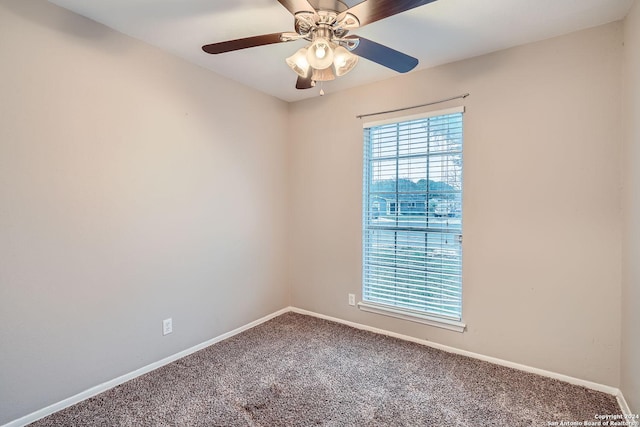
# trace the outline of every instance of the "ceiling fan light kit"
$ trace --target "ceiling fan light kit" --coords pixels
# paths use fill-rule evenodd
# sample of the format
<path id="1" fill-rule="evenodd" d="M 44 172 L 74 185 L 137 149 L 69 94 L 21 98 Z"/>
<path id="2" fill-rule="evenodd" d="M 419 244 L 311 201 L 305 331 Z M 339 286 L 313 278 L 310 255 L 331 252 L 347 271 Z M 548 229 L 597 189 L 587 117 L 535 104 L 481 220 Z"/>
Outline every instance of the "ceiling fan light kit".
<path id="1" fill-rule="evenodd" d="M 285 60 L 287 65 L 302 78 L 310 78 L 314 81 L 328 81 L 344 75 L 353 69 L 358 61 L 358 56 L 353 54 L 343 47 L 330 43 L 321 42 L 314 46 L 317 41 L 309 47 L 300 49 L 293 55 Z"/>
<path id="2" fill-rule="evenodd" d="M 347 35 L 351 30 L 402 12 L 430 3 L 436 0 L 365 0 L 349 8 L 343 1 L 305 0 L 278 0 L 294 17 L 295 32 L 276 33 L 239 39 L 205 45 L 201 48 L 209 54 L 218 54 L 258 46 L 303 39 L 311 43 L 297 51 L 285 60 L 287 65 L 298 75 L 296 89 L 307 89 L 315 86 L 315 82 L 329 81 L 347 74 L 357 65 L 360 56 L 386 67 L 402 73 L 412 70 L 418 63 L 417 59 L 388 47 L 355 35 Z"/>
<path id="3" fill-rule="evenodd" d="M 300 76 L 304 78 L 310 78 L 314 81 L 329 81 L 346 74 L 354 68 L 357 63 L 357 56 L 350 52 L 345 46 L 352 49 L 358 46 L 356 41 L 343 38 L 350 29 L 359 27 L 359 23 L 356 17 L 347 13 L 341 22 L 337 22 L 337 13 L 319 10 L 315 15 L 307 12 L 300 12 L 295 15 L 296 22 L 295 27 L 300 37 L 312 42 L 308 46 L 298 51 L 292 56 L 286 59 L 286 63 Z M 301 57 L 304 53 L 306 62 Z M 333 70 L 328 70 L 331 66 Z"/>

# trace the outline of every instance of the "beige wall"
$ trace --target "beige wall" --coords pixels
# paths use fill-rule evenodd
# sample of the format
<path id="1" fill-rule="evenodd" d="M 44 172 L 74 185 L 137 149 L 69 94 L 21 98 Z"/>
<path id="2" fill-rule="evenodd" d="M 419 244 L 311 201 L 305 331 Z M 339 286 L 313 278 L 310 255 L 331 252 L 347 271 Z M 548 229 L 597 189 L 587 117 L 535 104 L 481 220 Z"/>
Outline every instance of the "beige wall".
<path id="1" fill-rule="evenodd" d="M 439 67 L 356 89 L 296 103 L 290 108 L 291 160 L 291 251 L 290 273 L 293 305 L 304 309 L 611 386 L 618 386 L 620 358 L 620 260 L 621 256 L 620 207 L 620 69 L 622 50 L 622 24 L 612 24 Z M 463 318 L 469 329 L 462 334 L 364 312 L 347 305 L 347 293 L 361 294 L 361 209 L 362 123 L 355 115 L 410 106 L 467 92 L 472 95 L 465 100 L 464 257 L 464 297 Z"/>
<path id="2" fill-rule="evenodd" d="M 621 353 L 621 375 L 620 386 L 627 402 L 634 413 L 640 412 L 640 335 L 638 327 L 640 323 L 640 225 L 637 220 L 640 216 L 640 135 L 640 1 L 636 1 L 624 24 L 624 58 L 623 79 L 624 89 L 623 106 L 625 121 L 624 167 L 625 171 L 623 190 L 624 201 L 623 206 L 624 217 L 623 232 L 622 328 Z"/>
<path id="3" fill-rule="evenodd" d="M 58 8 L 45 1 L 2 0 L 0 10 L 0 425 L 202 342 L 287 306 L 290 300 L 284 277 L 287 105 Z M 174 333 L 164 338 L 161 333 L 162 318 L 173 317 Z"/>

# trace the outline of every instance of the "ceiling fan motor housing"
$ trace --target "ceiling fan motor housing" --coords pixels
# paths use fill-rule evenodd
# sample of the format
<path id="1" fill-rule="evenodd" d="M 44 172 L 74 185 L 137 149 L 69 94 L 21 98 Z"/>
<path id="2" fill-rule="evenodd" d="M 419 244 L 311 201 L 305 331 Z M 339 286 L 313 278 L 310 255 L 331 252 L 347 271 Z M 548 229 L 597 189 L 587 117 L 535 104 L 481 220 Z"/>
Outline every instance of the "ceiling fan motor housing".
<path id="1" fill-rule="evenodd" d="M 320 10 L 332 11 L 336 13 L 340 13 L 345 11 L 345 10 L 349 9 L 349 5 L 347 5 L 344 1 L 336 0 L 309 0 L 309 4 L 317 11 Z"/>
<path id="2" fill-rule="evenodd" d="M 297 33 L 303 36 L 309 41 L 313 41 L 317 37 L 322 37 L 335 42 L 339 43 L 341 39 L 347 35 L 349 31 L 359 27 L 359 20 L 353 15 L 348 13 L 338 22 L 338 14 L 334 11 L 320 10 L 315 13 L 303 11 L 299 12 L 294 15 L 295 21 L 294 26 Z"/>

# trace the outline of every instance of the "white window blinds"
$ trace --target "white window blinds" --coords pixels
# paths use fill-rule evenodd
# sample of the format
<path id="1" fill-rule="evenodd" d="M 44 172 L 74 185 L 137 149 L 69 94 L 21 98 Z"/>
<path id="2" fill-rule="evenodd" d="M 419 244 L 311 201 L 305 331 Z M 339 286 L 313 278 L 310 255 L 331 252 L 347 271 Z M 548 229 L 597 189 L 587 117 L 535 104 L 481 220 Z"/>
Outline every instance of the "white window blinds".
<path id="1" fill-rule="evenodd" d="M 429 116 L 392 123 L 388 122 L 366 125 L 364 130 L 363 235 L 363 301 L 422 314 L 434 315 L 456 320 L 461 320 L 462 214 L 462 173 L 463 109 L 459 108 Z"/>

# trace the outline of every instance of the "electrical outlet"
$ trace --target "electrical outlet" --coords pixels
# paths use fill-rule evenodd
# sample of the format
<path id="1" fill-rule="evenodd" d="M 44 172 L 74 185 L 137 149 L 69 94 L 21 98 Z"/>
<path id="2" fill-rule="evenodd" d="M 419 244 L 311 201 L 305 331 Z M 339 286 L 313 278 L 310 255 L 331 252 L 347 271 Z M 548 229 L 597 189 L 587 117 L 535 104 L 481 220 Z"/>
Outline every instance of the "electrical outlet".
<path id="1" fill-rule="evenodd" d="M 172 333 L 172 318 L 168 318 L 168 319 L 163 320 L 163 335 L 167 335 L 171 333 Z"/>
<path id="2" fill-rule="evenodd" d="M 355 306 L 355 294 L 348 294 L 348 301 L 349 305 L 354 306 Z"/>

